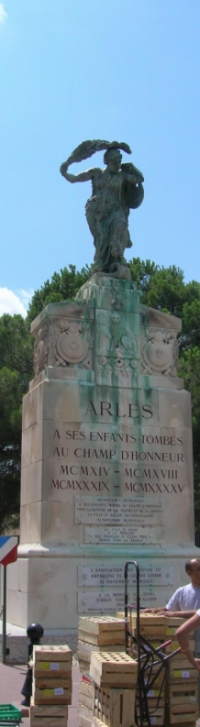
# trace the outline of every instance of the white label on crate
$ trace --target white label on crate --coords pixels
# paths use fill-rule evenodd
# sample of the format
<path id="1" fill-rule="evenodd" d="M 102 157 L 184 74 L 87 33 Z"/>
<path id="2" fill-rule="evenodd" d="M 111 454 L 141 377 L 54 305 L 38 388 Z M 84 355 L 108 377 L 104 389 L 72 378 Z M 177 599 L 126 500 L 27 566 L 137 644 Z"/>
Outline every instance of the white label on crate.
<path id="1" fill-rule="evenodd" d="M 60 687 L 61 688 L 56 688 L 54 689 L 54 693 L 56 696 L 60 696 L 64 694 L 64 689 Z"/>
<path id="2" fill-rule="evenodd" d="M 182 677 L 187 678 L 191 677 L 190 676 L 190 672 L 188 671 L 182 671 Z"/>
<path id="3" fill-rule="evenodd" d="M 197 702 L 197 700 L 196 696 L 191 696 L 189 699 L 189 701 L 193 703 Z"/>
<path id="4" fill-rule="evenodd" d="M 60 665 L 59 664 L 58 662 L 51 662 L 50 665 L 50 670 L 59 670 Z"/>
<path id="5" fill-rule="evenodd" d="M 154 690 L 149 690 L 148 693 L 148 697 L 154 697 Z"/>
<path id="6" fill-rule="evenodd" d="M 156 724 L 156 717 L 150 717 L 150 723 L 152 724 Z"/>

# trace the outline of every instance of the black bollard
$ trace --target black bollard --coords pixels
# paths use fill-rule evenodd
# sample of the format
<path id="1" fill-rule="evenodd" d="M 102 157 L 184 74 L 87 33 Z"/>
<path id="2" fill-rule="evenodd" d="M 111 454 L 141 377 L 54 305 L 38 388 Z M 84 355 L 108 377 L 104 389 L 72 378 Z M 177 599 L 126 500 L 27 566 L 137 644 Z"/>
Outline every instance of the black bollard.
<path id="1" fill-rule="evenodd" d="M 33 646 L 40 644 L 40 639 L 42 638 L 44 631 L 43 627 L 39 624 L 30 624 L 27 629 L 27 635 L 30 639 L 28 646 L 28 662 L 29 662 L 32 657 L 33 651 Z M 24 706 L 30 707 L 30 699 L 32 695 L 32 669 L 28 664 L 28 668 L 23 687 L 20 693 L 26 698 L 20 703 Z"/>

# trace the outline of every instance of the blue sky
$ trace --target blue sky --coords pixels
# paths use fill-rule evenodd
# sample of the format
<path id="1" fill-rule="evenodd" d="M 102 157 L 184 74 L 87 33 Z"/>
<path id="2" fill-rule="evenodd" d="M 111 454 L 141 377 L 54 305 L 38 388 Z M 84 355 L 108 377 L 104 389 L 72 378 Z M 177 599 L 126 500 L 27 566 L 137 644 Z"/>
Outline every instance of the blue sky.
<path id="1" fill-rule="evenodd" d="M 63 267 L 73 263 L 79 269 L 93 260 L 93 244 L 84 213 L 84 205 L 90 194 L 90 183 L 70 185 L 59 175 L 59 165 L 82 140 L 89 139 L 116 139 L 130 143 L 133 157 L 127 157 L 143 172 L 145 180 L 145 197 L 140 209 L 131 212 L 129 225 L 133 247 L 126 256 L 152 260 L 159 265 L 175 265 L 183 269 L 186 281 L 193 279 L 200 281 L 200 251 L 199 240 L 200 218 L 200 113 L 199 109 L 200 79 L 200 0 L 56 0 L 5 0 L 0 5 L 0 83 L 1 101 L 0 130 L 1 137 L 0 156 L 0 213 L 2 260 L 0 278 L 0 316 L 4 311 L 25 313 L 27 302 L 32 292 Z M 70 170 L 75 172 L 92 165 L 103 165 L 101 154 Z"/>

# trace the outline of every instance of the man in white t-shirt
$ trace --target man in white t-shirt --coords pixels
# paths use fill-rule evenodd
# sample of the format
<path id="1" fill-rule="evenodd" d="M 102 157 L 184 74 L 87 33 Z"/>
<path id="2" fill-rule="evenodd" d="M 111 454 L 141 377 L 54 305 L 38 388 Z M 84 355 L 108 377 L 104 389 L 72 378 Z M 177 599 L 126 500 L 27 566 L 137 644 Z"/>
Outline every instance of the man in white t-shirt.
<path id="1" fill-rule="evenodd" d="M 189 618 L 193 616 L 200 608 L 200 559 L 193 559 L 185 563 L 185 570 L 190 579 L 191 582 L 185 586 L 179 588 L 175 591 L 165 608 L 159 608 L 149 609 L 151 612 L 163 614 L 176 617 L 180 617 L 180 610 L 182 617 Z M 200 657 L 200 628 L 195 628 L 194 636 L 195 640 L 195 649 L 194 656 L 199 659 Z M 200 676 L 199 678 L 198 698 L 199 704 L 199 714 L 200 712 Z"/>
<path id="2" fill-rule="evenodd" d="M 192 559 L 185 564 L 185 570 L 191 581 L 188 585 L 178 588 L 172 596 L 168 603 L 167 603 L 165 612 L 170 611 L 169 615 L 180 616 L 180 610 L 182 616 L 186 618 L 192 617 L 200 607 L 200 559 Z M 200 627 L 195 632 L 195 654 L 199 659 L 200 655 Z"/>

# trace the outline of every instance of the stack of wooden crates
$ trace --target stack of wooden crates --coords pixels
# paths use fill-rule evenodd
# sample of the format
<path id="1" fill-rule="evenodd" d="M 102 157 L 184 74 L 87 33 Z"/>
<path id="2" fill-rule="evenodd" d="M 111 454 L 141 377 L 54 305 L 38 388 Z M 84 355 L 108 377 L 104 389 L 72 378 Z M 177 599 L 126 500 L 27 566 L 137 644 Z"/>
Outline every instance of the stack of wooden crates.
<path id="1" fill-rule="evenodd" d="M 198 718 L 198 673 L 196 669 L 191 666 L 184 653 L 180 651 L 169 659 L 167 667 L 166 680 L 159 703 L 159 709 L 154 713 L 154 706 L 160 690 L 161 684 L 160 678 L 153 684 L 154 688 L 149 691 L 147 695 L 148 699 L 149 711 L 152 716 L 151 720 L 152 724 L 161 726 L 165 723 L 168 727 L 175 725 L 180 725 L 184 727 L 194 727 Z M 140 613 L 140 633 L 155 649 L 165 642 L 171 639 L 171 643 L 164 649 L 164 654 L 169 655 L 176 651 L 180 647 L 176 638 L 176 631 L 179 626 L 185 622 L 185 619 L 155 614 Z M 136 632 L 136 614 L 133 614 L 130 623 L 132 627 L 134 636 Z M 194 651 L 194 642 L 192 638 L 189 643 L 191 649 Z M 118 612 L 116 617 L 124 619 L 124 613 Z"/>
<path id="2" fill-rule="evenodd" d="M 122 620 L 117 618 L 103 616 L 101 617 L 81 617 L 79 621 L 78 642 L 78 654 L 83 674 L 79 689 L 79 699 L 78 722 L 79 727 L 101 727 L 102 722 L 110 727 L 131 727 L 135 721 L 135 694 L 138 666 L 124 651 L 124 625 Z"/>
<path id="3" fill-rule="evenodd" d="M 67 645 L 59 646 L 51 646 L 39 645 L 33 647 L 33 695 L 31 699 L 30 714 L 30 727 L 57 727 L 67 727 L 68 715 L 68 705 L 71 704 L 72 682 L 72 653 Z"/>
<path id="4" fill-rule="evenodd" d="M 196 669 L 191 666 L 184 652 L 180 652 L 169 660 L 167 676 L 166 693 L 166 712 L 167 724 L 172 725 L 184 725 L 184 727 L 194 727 L 198 718 L 198 673 Z M 167 617 L 167 623 L 166 634 L 168 639 L 172 639 L 171 650 L 173 653 L 179 646 L 176 637 L 176 631 L 179 626 L 184 623 L 184 619 L 179 618 Z M 191 639 L 189 643 L 191 650 L 194 651 L 194 641 Z"/>
<path id="5" fill-rule="evenodd" d="M 118 651 L 116 652 L 124 651 L 125 635 L 124 628 L 124 624 L 121 618 L 106 616 L 101 616 L 97 617 L 79 617 L 78 638 L 78 642 L 77 653 L 79 661 L 80 670 L 84 672 L 89 670 L 91 654 L 93 651 L 98 652 L 102 651 L 111 652 Z"/>
<path id="6" fill-rule="evenodd" d="M 90 675 L 83 677 L 80 684 L 79 695 L 79 704 L 78 721 L 79 727 L 100 727 L 101 722 L 109 727 L 130 727 L 135 724 L 135 692 L 136 688 L 138 667 L 136 662 L 124 652 L 116 653 L 118 652 L 93 652 L 91 656 L 90 671 Z"/>

